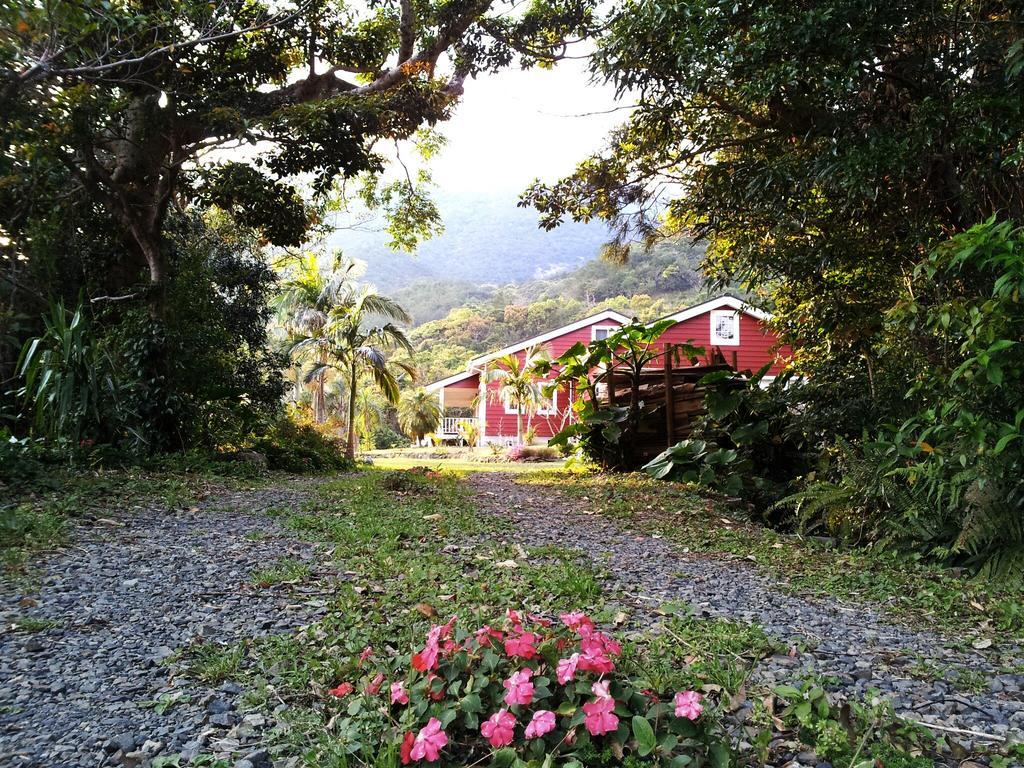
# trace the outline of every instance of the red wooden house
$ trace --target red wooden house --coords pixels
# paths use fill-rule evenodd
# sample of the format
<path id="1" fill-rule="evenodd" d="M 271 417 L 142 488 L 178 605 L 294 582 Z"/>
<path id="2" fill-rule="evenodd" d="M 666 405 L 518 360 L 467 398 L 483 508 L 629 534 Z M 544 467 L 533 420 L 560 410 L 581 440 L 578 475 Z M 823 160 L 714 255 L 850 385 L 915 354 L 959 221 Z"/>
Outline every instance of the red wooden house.
<path id="1" fill-rule="evenodd" d="M 498 382 L 489 380 L 488 372 L 494 368 L 494 361 L 506 355 L 515 354 L 522 358 L 531 347 L 545 348 L 552 358 L 557 358 L 577 342 L 587 343 L 605 336 L 631 320 L 617 311 L 607 310 L 578 321 L 470 360 L 466 370 L 427 385 L 426 390 L 437 393 L 444 416 L 437 435 L 441 439 L 458 439 L 462 434 L 462 425 L 472 424 L 478 427 L 481 443 L 514 444 L 517 436 L 517 413 L 515 408 L 497 398 Z M 767 326 L 770 315 L 731 295 L 725 295 L 676 312 L 668 316 L 677 322 L 659 338 L 659 343 L 673 344 L 685 342 L 711 350 L 715 348 L 736 371 L 757 370 L 771 362 L 768 380 L 782 370 L 789 353 Z M 529 418 L 538 442 L 545 442 L 564 427 L 572 416 L 570 405 L 575 394 L 564 387 L 553 393 L 552 400 Z"/>

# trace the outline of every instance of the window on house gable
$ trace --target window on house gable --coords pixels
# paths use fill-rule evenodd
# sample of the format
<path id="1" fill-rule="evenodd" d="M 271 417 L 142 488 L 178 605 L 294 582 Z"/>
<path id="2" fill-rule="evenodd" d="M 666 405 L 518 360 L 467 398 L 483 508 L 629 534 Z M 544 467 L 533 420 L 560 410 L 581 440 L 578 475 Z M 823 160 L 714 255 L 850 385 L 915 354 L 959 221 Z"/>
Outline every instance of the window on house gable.
<path id="1" fill-rule="evenodd" d="M 592 326 L 592 341 L 604 340 L 618 329 L 618 326 Z"/>
<path id="2" fill-rule="evenodd" d="M 714 345 L 735 346 L 740 345 L 739 330 L 739 312 L 735 310 L 715 310 L 710 313 L 710 343 Z"/>

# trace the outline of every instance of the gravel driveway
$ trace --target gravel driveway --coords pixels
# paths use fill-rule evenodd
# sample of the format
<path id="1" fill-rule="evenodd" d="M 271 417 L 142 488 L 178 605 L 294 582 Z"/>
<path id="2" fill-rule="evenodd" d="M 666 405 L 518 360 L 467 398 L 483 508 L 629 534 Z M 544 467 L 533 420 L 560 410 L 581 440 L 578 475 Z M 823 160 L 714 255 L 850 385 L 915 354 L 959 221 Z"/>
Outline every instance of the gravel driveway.
<path id="1" fill-rule="evenodd" d="M 263 733 L 277 724 L 272 713 L 247 709 L 239 686 L 230 680 L 211 686 L 190 678 L 175 659 L 178 650 L 201 642 L 226 647 L 259 635 L 288 632 L 323 615 L 325 580 L 332 578 L 312 544 L 294 540 L 266 510 L 300 505 L 310 488 L 283 484 L 270 489 L 218 492 L 187 511 L 153 505 L 98 519 L 77 529 L 74 545 L 41 561 L 31 584 L 0 583 L 0 766 L 60 768 L 147 767 L 164 755 L 216 755 L 241 768 L 270 768 L 270 758 L 260 747 Z M 1024 735 L 1024 696 L 1020 674 L 999 671 L 992 659 L 948 637 L 896 625 L 870 607 L 794 595 L 744 560 L 687 553 L 664 540 L 629 529 L 596 514 L 571 513 L 572 501 L 559 499 L 556 489 L 518 485 L 510 475 L 484 472 L 469 479 L 483 512 L 513 520 L 510 544 L 567 546 L 579 549 L 611 575 L 607 586 L 631 604 L 635 626 L 656 631 L 662 616 L 653 610 L 664 602 L 690 603 L 698 616 L 716 616 L 760 625 L 768 634 L 804 650 L 763 659 L 753 674 L 762 681 L 791 681 L 811 671 L 835 677 L 834 690 L 860 697 L 873 687 L 882 691 L 902 715 L 959 731 L 952 736 L 969 749 L 971 739 Z M 310 565 L 310 577 L 298 583 L 258 588 L 251 574 L 286 557 Z M 1019 648 L 999 648 L 1001 663 L 1019 669 L 1024 657 Z M 913 676 L 924 664 L 941 671 L 931 680 Z M 10 628 L 27 617 L 35 621 L 34 632 Z"/>
<path id="2" fill-rule="evenodd" d="M 968 734 L 948 732 L 968 749 L 975 738 L 986 744 L 1010 736 L 1018 740 L 1024 737 L 1024 681 L 1018 671 L 1024 667 L 1024 655 L 1018 647 L 1001 648 L 998 668 L 988 658 L 955 639 L 895 625 L 870 606 L 845 604 L 838 600 L 822 600 L 791 594 L 748 562 L 738 558 L 685 552 L 661 538 L 631 530 L 600 515 L 572 512 L 575 504 L 551 488 L 516 484 L 512 475 L 482 472 L 469 478 L 482 509 L 512 522 L 516 543 L 533 546 L 556 545 L 579 549 L 611 575 L 607 588 L 624 593 L 636 608 L 633 619 L 644 628 L 656 629 L 661 617 L 651 610 L 665 602 L 688 602 L 699 616 L 714 616 L 760 625 L 769 636 L 809 650 L 766 658 L 753 673 L 761 681 L 792 681 L 811 671 L 837 678 L 832 690 L 860 698 L 874 687 L 891 700 L 896 711 L 909 719 L 995 737 L 989 740 Z M 941 679 L 917 679 L 910 672 L 930 665 Z M 971 690 L 963 690 L 963 680 L 971 680 Z"/>
<path id="3" fill-rule="evenodd" d="M 147 766 L 154 756 L 176 753 L 230 755 L 233 762 L 248 757 L 252 767 L 270 764 L 258 747 L 260 731 L 275 725 L 271 717 L 243 711 L 239 687 L 229 680 L 216 687 L 189 680 L 173 662 L 176 650 L 196 642 L 231 644 L 248 637 L 287 631 L 317 616 L 317 603 L 292 587 L 259 588 L 251 583 L 251 573 L 284 557 L 312 562 L 312 546 L 291 540 L 265 511 L 270 507 L 295 504 L 303 498 L 298 490 L 279 489 L 218 493 L 188 511 L 149 507 L 93 521 L 77 529 L 75 545 L 42 561 L 30 584 L 6 583 L 0 591 L 0 766 L 91 767 L 114 765 Z M 36 621 L 35 632 L 9 629 L 24 616 Z M 173 702 L 162 714 L 152 702 Z"/>

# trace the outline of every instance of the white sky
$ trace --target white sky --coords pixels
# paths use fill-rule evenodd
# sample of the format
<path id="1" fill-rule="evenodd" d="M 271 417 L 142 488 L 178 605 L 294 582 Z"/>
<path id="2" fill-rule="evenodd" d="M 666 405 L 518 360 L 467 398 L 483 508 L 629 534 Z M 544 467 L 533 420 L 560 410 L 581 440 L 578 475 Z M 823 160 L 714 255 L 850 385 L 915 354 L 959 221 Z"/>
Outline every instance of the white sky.
<path id="1" fill-rule="evenodd" d="M 602 147 L 608 131 L 625 120 L 629 112 L 623 109 L 608 112 L 617 106 L 610 86 L 591 84 L 583 60 L 569 60 L 559 64 L 552 70 L 509 70 L 467 81 L 463 98 L 452 119 L 436 127 L 448 140 L 447 146 L 431 163 L 435 181 L 441 189 L 457 194 L 502 192 L 519 194 L 536 178 L 551 182 L 572 171 L 576 163 Z"/>

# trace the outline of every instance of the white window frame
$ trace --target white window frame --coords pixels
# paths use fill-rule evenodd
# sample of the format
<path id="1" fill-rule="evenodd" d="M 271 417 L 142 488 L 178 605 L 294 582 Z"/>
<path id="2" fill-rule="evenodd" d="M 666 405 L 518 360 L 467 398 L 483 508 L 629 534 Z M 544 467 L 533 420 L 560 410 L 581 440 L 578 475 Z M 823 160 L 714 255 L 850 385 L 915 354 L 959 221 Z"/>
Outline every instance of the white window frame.
<path id="1" fill-rule="evenodd" d="M 550 416 L 558 414 L 558 396 L 559 392 L 556 388 L 552 393 L 550 408 L 540 408 L 535 412 L 535 416 Z M 509 400 L 503 400 L 504 411 L 506 415 L 518 415 L 518 411 L 515 407 L 511 406 Z M 545 381 L 540 384 L 550 384 L 550 381 Z M 526 416 L 525 410 L 523 415 Z"/>
<path id="2" fill-rule="evenodd" d="M 710 344 L 717 346 L 740 346 L 740 311 L 733 309 L 726 309 L 724 310 L 713 310 L 709 313 L 710 317 Z M 724 338 L 719 336 L 717 332 L 718 322 L 723 317 L 728 317 L 732 318 L 734 325 L 734 333 L 732 338 Z"/>
<path id="3" fill-rule="evenodd" d="M 621 327 L 616 325 L 595 325 L 591 327 L 591 340 L 594 341 L 598 340 L 597 335 L 598 331 L 606 331 L 608 336 L 614 333 Z"/>

